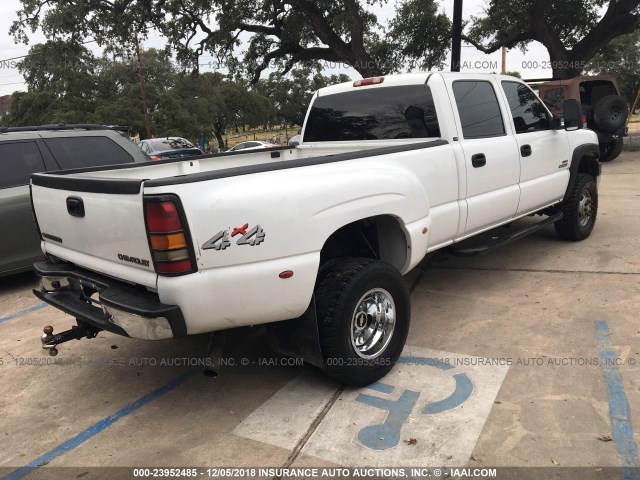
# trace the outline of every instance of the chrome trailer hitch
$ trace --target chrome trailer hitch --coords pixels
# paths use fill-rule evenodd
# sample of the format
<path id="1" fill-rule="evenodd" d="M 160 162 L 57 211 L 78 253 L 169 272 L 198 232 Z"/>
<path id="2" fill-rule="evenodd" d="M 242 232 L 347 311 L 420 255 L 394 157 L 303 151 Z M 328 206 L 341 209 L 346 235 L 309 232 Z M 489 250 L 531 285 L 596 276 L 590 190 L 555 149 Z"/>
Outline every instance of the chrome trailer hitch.
<path id="1" fill-rule="evenodd" d="M 98 333 L 102 330 L 81 321 L 78 321 L 78 325 L 75 325 L 70 329 L 54 335 L 52 326 L 45 326 L 41 338 L 43 349 L 48 350 L 50 356 L 55 356 L 58 354 L 57 345 L 73 340 L 79 340 L 83 338 L 91 339 L 96 337 Z"/>

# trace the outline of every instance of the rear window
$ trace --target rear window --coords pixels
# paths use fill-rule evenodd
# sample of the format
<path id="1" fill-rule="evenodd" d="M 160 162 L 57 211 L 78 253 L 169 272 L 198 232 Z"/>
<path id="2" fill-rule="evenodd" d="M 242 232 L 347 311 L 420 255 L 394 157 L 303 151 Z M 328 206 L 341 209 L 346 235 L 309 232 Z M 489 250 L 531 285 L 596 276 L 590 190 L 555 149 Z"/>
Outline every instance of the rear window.
<path id="1" fill-rule="evenodd" d="M 28 184 L 31 174 L 45 171 L 44 163 L 39 149 L 35 142 L 30 142 L 0 143 L 0 188 L 4 188 Z"/>
<path id="2" fill-rule="evenodd" d="M 427 138 L 440 137 L 440 131 L 436 112 L 430 88 L 425 85 L 358 89 L 348 92 L 318 97 L 314 102 L 305 128 L 304 142 L 314 142 Z"/>
<path id="3" fill-rule="evenodd" d="M 129 153 L 108 137 L 96 137 L 82 136 L 80 137 L 66 137 L 48 138 L 44 140 L 47 146 L 54 156 L 57 162 L 62 169 L 70 169 L 129 163 L 133 162 L 133 158 Z"/>
<path id="4" fill-rule="evenodd" d="M 152 151 L 161 151 L 181 149 L 186 149 L 195 148 L 194 144 L 187 140 L 182 138 L 166 138 L 162 139 L 155 139 L 150 141 L 150 146 Z"/>

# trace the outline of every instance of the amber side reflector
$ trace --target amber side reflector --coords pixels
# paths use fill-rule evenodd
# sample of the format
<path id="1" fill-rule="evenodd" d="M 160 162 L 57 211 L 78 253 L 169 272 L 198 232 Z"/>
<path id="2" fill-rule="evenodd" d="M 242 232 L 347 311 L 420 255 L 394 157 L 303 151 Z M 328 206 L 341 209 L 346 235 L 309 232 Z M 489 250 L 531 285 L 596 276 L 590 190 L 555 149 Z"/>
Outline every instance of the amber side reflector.
<path id="1" fill-rule="evenodd" d="M 178 233 L 176 234 L 166 234 L 168 235 L 154 234 L 150 235 L 151 243 L 152 248 L 159 250 L 167 250 L 178 249 L 187 247 L 186 239 L 183 233 Z"/>

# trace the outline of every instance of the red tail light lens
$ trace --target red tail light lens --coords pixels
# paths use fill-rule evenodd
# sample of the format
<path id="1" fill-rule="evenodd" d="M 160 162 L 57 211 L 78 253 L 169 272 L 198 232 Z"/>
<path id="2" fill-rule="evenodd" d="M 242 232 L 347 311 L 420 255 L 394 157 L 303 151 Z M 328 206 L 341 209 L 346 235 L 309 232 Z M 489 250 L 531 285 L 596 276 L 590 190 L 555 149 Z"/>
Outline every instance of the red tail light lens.
<path id="1" fill-rule="evenodd" d="M 161 159 L 161 157 L 154 155 L 150 157 L 152 161 L 160 161 Z"/>
<path id="2" fill-rule="evenodd" d="M 177 209 L 174 203 L 170 201 L 163 202 L 146 202 L 146 208 L 147 228 L 149 233 L 162 233 L 177 232 L 182 230 L 181 220 Z"/>
<path id="3" fill-rule="evenodd" d="M 186 220 L 183 214 L 179 198 L 174 195 L 163 195 L 159 196 L 145 196 L 145 216 L 148 239 L 153 258 L 156 273 L 167 275 L 178 275 L 196 272 L 195 254 L 190 241 Z"/>
<path id="4" fill-rule="evenodd" d="M 585 124 L 587 123 L 587 119 L 586 115 L 583 115 L 582 119 L 582 123 Z"/>

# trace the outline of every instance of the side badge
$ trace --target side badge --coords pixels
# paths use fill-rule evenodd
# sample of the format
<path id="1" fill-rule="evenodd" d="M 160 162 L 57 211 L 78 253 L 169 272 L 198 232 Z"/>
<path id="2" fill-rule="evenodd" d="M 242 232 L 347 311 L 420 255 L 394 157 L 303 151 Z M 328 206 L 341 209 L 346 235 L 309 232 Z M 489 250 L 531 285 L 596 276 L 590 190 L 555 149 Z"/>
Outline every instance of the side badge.
<path id="1" fill-rule="evenodd" d="M 258 225 L 250 229 L 248 223 L 240 227 L 230 228 L 219 232 L 204 244 L 202 246 L 202 250 L 208 250 L 213 249 L 219 251 L 229 248 L 232 244 L 231 239 L 239 235 L 243 235 L 237 240 L 236 244 L 240 246 L 244 245 L 255 246 L 262 244 L 265 240 L 266 235 L 262 227 Z"/>

